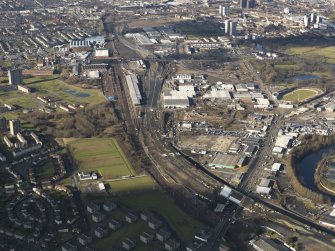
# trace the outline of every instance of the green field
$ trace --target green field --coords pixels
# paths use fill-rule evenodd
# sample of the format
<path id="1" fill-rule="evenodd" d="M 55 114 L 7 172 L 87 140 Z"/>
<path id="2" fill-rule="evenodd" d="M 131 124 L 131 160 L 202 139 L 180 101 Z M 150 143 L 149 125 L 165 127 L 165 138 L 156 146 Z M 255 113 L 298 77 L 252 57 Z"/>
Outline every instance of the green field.
<path id="1" fill-rule="evenodd" d="M 145 210 L 149 210 L 154 212 L 163 219 L 183 243 L 187 244 L 191 242 L 195 234 L 201 230 L 207 228 L 207 226 L 198 221 L 180 209 L 166 193 L 159 189 L 158 190 L 145 192 L 138 194 L 119 196 L 119 203 L 120 203 L 128 208 L 144 211 Z M 146 222 L 140 220 L 133 224 L 125 223 L 124 218 L 125 214 L 122 210 L 118 209 L 109 214 L 107 217 L 108 220 L 115 219 L 122 223 L 123 227 L 117 231 L 110 234 L 105 238 L 94 243 L 92 246 L 98 250 L 106 250 L 107 247 L 113 246 L 121 247 L 120 242 L 124 239 L 128 237 L 135 239 L 138 239 L 139 235 L 144 231 L 153 232 L 153 230 L 149 229 Z M 148 250 L 148 246 L 143 245 L 140 241 L 134 250 L 139 251 Z"/>
<path id="2" fill-rule="evenodd" d="M 196 233 L 200 230 L 206 228 L 206 226 L 192 217 L 177 206 L 169 195 L 162 190 L 158 189 L 158 190 L 148 192 L 134 195 L 128 195 L 120 197 L 121 202 L 129 207 L 136 208 L 142 210 L 151 210 L 156 212 L 163 217 L 165 221 L 169 223 L 171 227 L 184 242 L 190 242 Z"/>
<path id="3" fill-rule="evenodd" d="M 49 96 L 61 99 L 63 101 L 70 104 L 73 103 L 79 104 L 81 103 L 94 104 L 101 103 L 105 101 L 105 99 L 99 90 L 95 89 L 85 89 L 67 84 L 63 81 L 57 76 L 43 77 L 36 77 L 24 79 L 24 83 L 31 88 L 35 88 L 36 92 L 30 94 L 26 94 L 19 91 L 18 90 L 0 91 L 0 102 L 3 104 L 16 105 L 23 108 L 36 108 L 39 106 L 39 102 L 36 100 L 36 96 Z M 80 97 L 67 92 L 74 92 L 85 95 L 85 97 Z M 14 113 L 14 115 L 7 115 L 11 118 L 15 118 L 17 115 L 13 112 L 6 113 L 2 115 Z M 4 85 L 6 85 L 9 83 L 5 82 Z"/>
<path id="4" fill-rule="evenodd" d="M 174 25 L 174 29 L 179 33 L 187 35 L 200 36 L 215 36 L 222 35 L 223 33 L 218 27 L 210 23 L 206 22 L 182 22 Z"/>
<path id="5" fill-rule="evenodd" d="M 50 159 L 41 165 L 37 166 L 35 170 L 36 170 L 36 178 L 39 180 L 41 180 L 53 177 L 55 172 L 56 164 L 55 166 L 55 161 L 54 159 Z"/>
<path id="6" fill-rule="evenodd" d="M 286 71 L 296 71 L 300 70 L 300 66 L 299 65 L 291 64 L 275 64 L 274 67 L 276 69 Z"/>
<path id="7" fill-rule="evenodd" d="M 155 189 L 156 188 L 157 188 L 155 184 L 149 176 L 142 176 L 144 177 L 139 177 L 128 179 L 115 181 L 107 182 L 110 186 L 110 193 L 113 194 L 117 194 L 117 195 L 129 193 L 137 193 Z"/>
<path id="8" fill-rule="evenodd" d="M 335 63 L 335 46 L 298 46 L 292 45 L 292 46 L 288 48 L 288 53 L 308 58 L 309 57 L 313 56 L 320 57 L 324 57 L 328 63 Z"/>
<path id="9" fill-rule="evenodd" d="M 116 140 L 117 139 L 111 138 L 91 138 L 89 139 L 81 139 L 73 141 L 68 144 L 69 149 L 80 171 L 96 171 L 100 173 L 104 179 L 108 179 L 119 178 L 123 176 L 136 175 L 130 163 L 127 159 Z"/>
<path id="10" fill-rule="evenodd" d="M 82 103 L 95 104 L 100 103 L 105 101 L 104 97 L 99 90 L 95 89 L 85 89 L 68 84 L 61 80 L 58 75 L 47 77 L 35 77 L 24 79 L 24 83 L 31 88 L 36 88 L 36 96 L 50 96 L 61 99 L 65 102 L 70 103 Z M 86 97 L 82 97 L 69 93 L 69 91 L 76 92 L 85 96 Z"/>
<path id="11" fill-rule="evenodd" d="M 299 102 L 303 101 L 311 97 L 316 95 L 318 92 L 318 91 L 311 89 L 297 89 L 299 90 L 295 90 L 283 96 L 283 99 L 284 101 Z"/>

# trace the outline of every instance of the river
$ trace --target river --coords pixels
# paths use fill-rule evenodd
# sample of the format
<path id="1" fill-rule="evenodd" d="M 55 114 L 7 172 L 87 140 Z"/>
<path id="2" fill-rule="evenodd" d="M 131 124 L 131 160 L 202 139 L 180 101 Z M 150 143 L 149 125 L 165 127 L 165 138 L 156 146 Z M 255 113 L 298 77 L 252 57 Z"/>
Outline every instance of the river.
<path id="1" fill-rule="evenodd" d="M 324 192 L 320 191 L 315 183 L 315 181 L 314 177 L 317 165 L 320 160 L 326 155 L 335 152 L 335 147 L 333 146 L 328 146 L 317 151 L 309 154 L 301 160 L 298 166 L 297 172 L 299 179 L 303 184 L 306 187 L 311 190 L 315 192 L 319 192 L 323 193 Z"/>

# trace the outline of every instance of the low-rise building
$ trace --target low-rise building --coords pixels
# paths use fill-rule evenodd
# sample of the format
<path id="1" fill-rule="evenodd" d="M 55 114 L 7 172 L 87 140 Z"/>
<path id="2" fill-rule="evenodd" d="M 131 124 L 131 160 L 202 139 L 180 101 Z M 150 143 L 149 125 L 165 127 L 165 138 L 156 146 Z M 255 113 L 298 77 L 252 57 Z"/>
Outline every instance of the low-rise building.
<path id="1" fill-rule="evenodd" d="M 146 244 L 150 243 L 153 239 L 154 238 L 154 234 L 146 232 L 144 232 L 140 234 L 140 241 L 141 241 Z"/>
<path id="2" fill-rule="evenodd" d="M 119 222 L 113 219 L 110 221 L 109 220 L 108 226 L 109 228 L 115 231 L 119 229 L 120 227 L 121 229 L 122 224 Z"/>
<path id="3" fill-rule="evenodd" d="M 166 250 L 170 251 L 174 251 L 178 249 L 180 246 L 180 242 L 176 240 L 171 238 L 172 239 L 167 240 L 167 241 L 164 246 Z"/>
<path id="4" fill-rule="evenodd" d="M 162 228 L 156 233 L 156 237 L 159 241 L 163 242 L 170 238 L 171 234 L 171 232 L 164 228 Z"/>
<path id="5" fill-rule="evenodd" d="M 92 215 L 92 219 L 93 221 L 98 223 L 104 220 L 105 216 L 105 215 L 99 212 L 94 212 Z"/>
<path id="6" fill-rule="evenodd" d="M 94 233 L 96 237 L 102 239 L 100 238 L 104 238 L 108 233 L 108 230 L 100 226 L 98 227 L 94 230 Z"/>
<path id="7" fill-rule="evenodd" d="M 132 213 L 128 213 L 125 217 L 126 222 L 131 223 L 133 223 L 137 221 L 138 220 L 138 216 Z"/>
<path id="8" fill-rule="evenodd" d="M 131 249 L 135 248 L 136 244 L 136 242 L 135 241 L 128 238 L 122 241 L 122 247 L 127 250 L 131 250 Z"/>
<path id="9" fill-rule="evenodd" d="M 108 201 L 107 203 L 106 201 L 103 205 L 103 209 L 107 212 L 110 212 L 114 210 L 117 206 L 116 203 L 115 203 Z"/>

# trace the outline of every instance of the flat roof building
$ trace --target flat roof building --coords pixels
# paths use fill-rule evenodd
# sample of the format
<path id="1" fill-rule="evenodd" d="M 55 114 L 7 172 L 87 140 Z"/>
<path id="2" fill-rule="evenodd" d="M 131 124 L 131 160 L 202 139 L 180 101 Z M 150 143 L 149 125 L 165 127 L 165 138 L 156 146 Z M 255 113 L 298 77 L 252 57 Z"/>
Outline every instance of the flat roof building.
<path id="1" fill-rule="evenodd" d="M 139 83 L 136 75 L 131 73 L 129 73 L 129 74 L 125 76 L 131 100 L 132 100 L 132 104 L 135 106 L 140 106 L 142 97 L 138 86 Z"/>
<path id="2" fill-rule="evenodd" d="M 232 169 L 237 167 L 241 167 L 244 163 L 245 161 L 245 157 L 242 157 L 238 155 L 224 154 L 218 153 L 214 158 L 208 165 L 209 167 L 214 168 L 228 168 Z"/>

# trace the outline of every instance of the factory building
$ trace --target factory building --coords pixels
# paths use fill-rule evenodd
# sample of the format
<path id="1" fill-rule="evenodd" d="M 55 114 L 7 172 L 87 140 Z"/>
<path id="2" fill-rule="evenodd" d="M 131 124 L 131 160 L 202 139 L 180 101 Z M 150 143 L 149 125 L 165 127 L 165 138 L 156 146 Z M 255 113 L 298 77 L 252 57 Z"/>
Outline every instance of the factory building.
<path id="1" fill-rule="evenodd" d="M 180 85 L 177 90 L 172 90 L 169 92 L 164 93 L 164 98 L 163 96 L 164 103 L 164 107 L 167 108 L 186 108 L 190 106 L 190 102 L 189 98 L 191 98 L 196 95 L 193 85 Z"/>
<path id="2" fill-rule="evenodd" d="M 242 167 L 245 163 L 247 158 L 236 155 L 226 154 L 224 154 L 218 153 L 208 165 L 210 167 L 214 169 L 217 168 L 226 168 L 233 169 L 237 167 Z"/>

